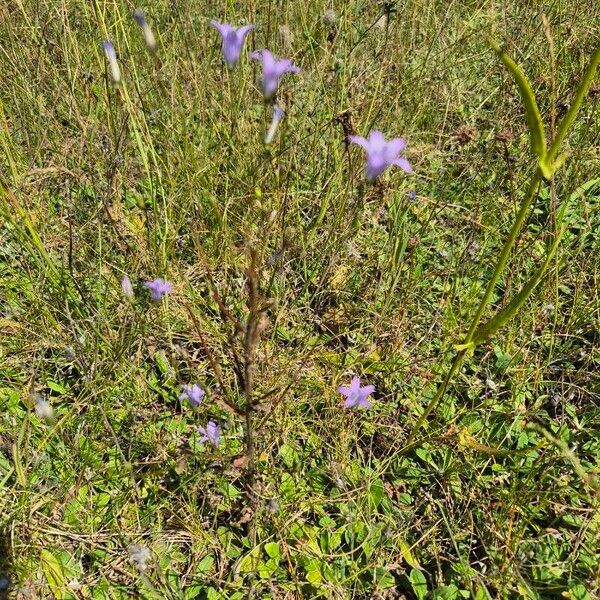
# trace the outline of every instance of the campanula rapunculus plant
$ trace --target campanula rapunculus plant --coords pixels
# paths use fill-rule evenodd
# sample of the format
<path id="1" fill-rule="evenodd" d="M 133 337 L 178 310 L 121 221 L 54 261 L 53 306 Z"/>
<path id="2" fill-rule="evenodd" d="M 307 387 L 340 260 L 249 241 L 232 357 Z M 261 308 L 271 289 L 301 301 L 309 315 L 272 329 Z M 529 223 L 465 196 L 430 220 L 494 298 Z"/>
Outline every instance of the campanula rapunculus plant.
<path id="1" fill-rule="evenodd" d="M 205 427 L 197 426 L 197 430 L 202 436 L 199 441 L 202 443 L 208 442 L 215 446 L 217 446 L 221 443 L 220 426 L 213 421 L 209 421 Z"/>
<path id="2" fill-rule="evenodd" d="M 383 173 L 388 168 L 392 166 L 398 166 L 407 173 L 412 173 L 412 168 L 408 160 L 399 154 L 406 148 L 406 141 L 402 138 L 394 138 L 386 141 L 384 134 L 376 130 L 372 130 L 367 138 L 359 136 L 349 136 L 349 141 L 362 147 L 366 153 L 366 161 L 365 174 L 368 181 L 373 181 Z"/>
<path id="3" fill-rule="evenodd" d="M 121 73 L 113 43 L 109 40 L 103 41 L 103 48 L 107 59 L 108 65 L 108 70 L 109 76 L 113 83 L 118 84 L 121 82 Z"/>
<path id="4" fill-rule="evenodd" d="M 221 35 L 222 41 L 223 53 L 227 64 L 229 68 L 235 67 L 239 61 L 245 40 L 248 34 L 254 29 L 254 25 L 250 24 L 236 28 L 228 24 L 211 20 L 210 25 L 217 29 Z"/>
<path id="5" fill-rule="evenodd" d="M 338 387 L 337 391 L 346 397 L 344 408 L 364 407 L 369 408 L 371 407 L 371 403 L 367 398 L 376 390 L 374 385 L 361 386 L 359 377 L 356 376 L 352 378 L 350 386 L 342 386 Z"/>
<path id="6" fill-rule="evenodd" d="M 183 391 L 178 398 L 181 400 L 189 400 L 193 408 L 195 408 L 200 405 L 204 396 L 205 396 L 205 392 L 202 387 L 198 384 L 194 384 L 192 385 L 182 385 L 181 387 Z"/>
<path id="7" fill-rule="evenodd" d="M 252 53 L 251 58 L 262 61 L 263 74 L 261 81 L 262 92 L 266 99 L 270 99 L 276 94 L 281 77 L 287 73 L 297 73 L 301 71 L 300 67 L 295 66 L 290 59 L 278 59 L 268 50 L 265 49 L 260 51 L 256 51 Z"/>
<path id="8" fill-rule="evenodd" d="M 159 302 L 163 299 L 164 295 L 171 292 L 173 288 L 172 284 L 168 282 L 161 278 L 157 278 L 151 281 L 146 281 L 143 285 L 150 291 L 151 295 L 151 300 L 154 302 Z"/>

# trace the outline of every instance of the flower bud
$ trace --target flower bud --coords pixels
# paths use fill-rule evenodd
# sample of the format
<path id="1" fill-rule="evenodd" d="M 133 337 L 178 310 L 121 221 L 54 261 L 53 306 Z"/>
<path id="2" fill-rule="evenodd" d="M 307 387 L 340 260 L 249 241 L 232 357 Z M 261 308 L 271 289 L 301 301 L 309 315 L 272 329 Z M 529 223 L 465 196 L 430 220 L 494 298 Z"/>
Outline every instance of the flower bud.
<path id="1" fill-rule="evenodd" d="M 133 14 L 134 19 L 140 28 L 142 32 L 145 42 L 149 50 L 152 52 L 156 51 L 157 47 L 157 42 L 152 30 L 149 25 L 146 19 L 145 15 L 141 9 L 136 9 Z"/>
<path id="2" fill-rule="evenodd" d="M 105 52 L 108 64 L 108 73 L 110 78 L 114 84 L 119 84 L 121 81 L 121 73 L 119 65 L 117 61 L 116 54 L 114 47 L 111 41 L 108 40 L 103 43 L 103 48 Z"/>

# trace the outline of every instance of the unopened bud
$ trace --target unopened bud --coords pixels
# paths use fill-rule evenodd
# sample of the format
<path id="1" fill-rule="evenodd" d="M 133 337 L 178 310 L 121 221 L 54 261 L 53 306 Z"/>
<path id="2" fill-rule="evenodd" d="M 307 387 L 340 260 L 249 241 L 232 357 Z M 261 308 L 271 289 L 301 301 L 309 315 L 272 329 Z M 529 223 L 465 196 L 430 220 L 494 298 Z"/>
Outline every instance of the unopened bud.
<path id="1" fill-rule="evenodd" d="M 149 50 L 153 52 L 157 50 L 157 42 L 152 30 L 149 25 L 146 19 L 145 15 L 141 9 L 136 9 L 133 15 L 134 19 L 140 28 L 142 32 L 145 42 Z"/>
<path id="2" fill-rule="evenodd" d="M 264 140 L 265 144 L 270 144 L 273 140 L 278 127 L 279 123 L 285 115 L 284 111 L 276 104 L 273 109 L 273 117 L 271 123 Z"/>
<path id="3" fill-rule="evenodd" d="M 124 275 L 121 282 L 122 293 L 127 300 L 132 301 L 134 298 L 134 292 L 132 284 L 128 276 Z"/>
<path id="4" fill-rule="evenodd" d="M 108 64 L 108 72 L 109 76 L 113 83 L 118 84 L 121 82 L 121 73 L 119 65 L 117 61 L 116 54 L 114 47 L 111 41 L 108 40 L 103 43 L 103 48 L 105 52 Z"/>

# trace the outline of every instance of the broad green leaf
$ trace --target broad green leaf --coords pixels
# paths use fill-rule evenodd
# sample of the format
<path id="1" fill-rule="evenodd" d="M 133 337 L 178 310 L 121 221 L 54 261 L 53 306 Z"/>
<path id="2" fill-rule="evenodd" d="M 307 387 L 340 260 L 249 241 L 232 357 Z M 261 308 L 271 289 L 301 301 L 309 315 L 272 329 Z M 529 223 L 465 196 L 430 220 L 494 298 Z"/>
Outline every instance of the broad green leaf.
<path id="1" fill-rule="evenodd" d="M 65 591 L 66 583 L 64 569 L 62 564 L 58 558 L 53 555 L 50 551 L 43 549 L 41 552 L 40 560 L 42 569 L 49 587 L 54 597 L 58 600 L 62 600 L 66 598 Z"/>
<path id="2" fill-rule="evenodd" d="M 277 558 L 277 559 L 281 557 L 280 547 L 278 542 L 267 542 L 264 547 L 267 554 L 270 558 Z"/>
<path id="3" fill-rule="evenodd" d="M 214 563 L 214 559 L 213 555 L 209 554 L 201 559 L 196 568 L 196 573 L 199 574 L 207 573 L 212 570 Z"/>
<path id="4" fill-rule="evenodd" d="M 542 159 L 546 156 L 546 141 L 543 123 L 540 114 L 531 85 L 518 65 L 500 47 L 496 42 L 490 40 L 492 47 L 503 63 L 511 73 L 518 87 L 520 95 L 524 105 L 530 134 L 530 140 L 531 150 Z"/>
<path id="5" fill-rule="evenodd" d="M 307 581 L 308 581 L 313 584 L 317 584 L 321 582 L 323 578 L 321 573 L 319 569 L 315 569 L 308 572 L 306 577 Z"/>
<path id="6" fill-rule="evenodd" d="M 409 565 L 415 569 L 419 570 L 422 568 L 420 564 L 413 554 L 412 555 L 411 546 L 404 540 L 400 540 L 400 546 L 403 558 Z"/>
<path id="7" fill-rule="evenodd" d="M 382 479 L 376 479 L 371 485 L 369 489 L 369 497 L 370 503 L 372 508 L 375 509 L 379 506 L 383 498 L 384 494 L 384 487 Z"/>
<path id="8" fill-rule="evenodd" d="M 241 560 L 239 564 L 238 570 L 242 573 L 246 573 L 256 571 L 260 562 L 260 547 L 255 547 L 247 554 Z"/>
<path id="9" fill-rule="evenodd" d="M 412 569 L 409 576 L 409 580 L 411 583 L 412 588 L 418 600 L 424 600 L 427 594 L 427 585 L 426 580 L 422 572 L 416 569 Z"/>

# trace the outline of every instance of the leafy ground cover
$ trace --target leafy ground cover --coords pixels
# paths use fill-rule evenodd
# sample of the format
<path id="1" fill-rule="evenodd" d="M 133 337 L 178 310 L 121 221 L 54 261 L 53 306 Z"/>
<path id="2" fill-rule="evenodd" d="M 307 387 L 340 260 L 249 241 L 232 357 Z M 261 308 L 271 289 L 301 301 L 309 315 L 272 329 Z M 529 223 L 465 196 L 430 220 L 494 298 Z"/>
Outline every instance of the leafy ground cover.
<path id="1" fill-rule="evenodd" d="M 567 140 L 569 158 L 552 183 L 542 184 L 486 314 L 506 305 L 540 264 L 560 206 L 569 214 L 568 229 L 546 275 L 515 319 L 466 358 L 442 400 L 408 446 L 407 440 L 444 375 L 475 311 L 520 203 L 532 165 L 525 114 L 514 81 L 490 48 L 486 35 L 503 44 L 531 80 L 546 129 L 554 133 L 599 39 L 600 9 L 597 3 L 410 0 L 406 2 L 327 2 L 323 0 L 219 2 L 161 0 L 141 6 L 157 39 L 157 52 L 149 52 L 130 3 L 120 0 L 10 0 L 0 6 L 0 335 L 0 595 L 18 598 L 547 598 L 594 599 L 599 593 L 597 472 L 600 383 L 598 76 Z M 370 185 L 364 182 L 362 151 L 346 142 L 375 129 L 406 140 L 412 175 L 392 168 Z M 243 381 L 239 365 L 249 308 L 253 280 L 262 300 L 253 373 L 255 456 L 249 487 Z M 260 91 L 260 64 L 249 53 L 265 48 L 292 59 L 303 71 L 283 78 L 277 100 L 286 113 L 270 145 L 263 144 L 272 114 Z M 236 68 L 225 67 L 219 34 L 208 20 L 255 24 Z M 338 389 L 356 376 L 375 387 L 371 407 L 346 410 Z M 173 283 L 173 291 L 154 304 L 144 283 L 159 276 Z M 102 42 L 112 39 L 123 82 L 112 83 Z M 220 425 L 221 444 L 202 443 L 197 429 L 211 420 Z M 206 391 L 197 408 L 181 397 L 181 385 L 197 383 Z M 132 300 L 121 289 L 124 274 L 132 281 Z"/>

